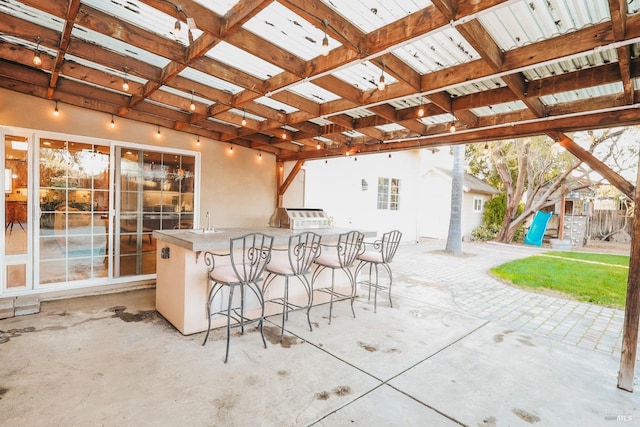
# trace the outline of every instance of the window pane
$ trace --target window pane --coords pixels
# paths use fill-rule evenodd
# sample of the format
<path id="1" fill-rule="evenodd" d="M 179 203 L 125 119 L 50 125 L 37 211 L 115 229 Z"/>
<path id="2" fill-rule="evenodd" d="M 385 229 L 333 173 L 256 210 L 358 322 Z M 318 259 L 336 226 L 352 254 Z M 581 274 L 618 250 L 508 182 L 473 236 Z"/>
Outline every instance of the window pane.
<path id="1" fill-rule="evenodd" d="M 378 179 L 377 209 L 388 209 L 389 189 L 389 179 L 380 177 Z"/>

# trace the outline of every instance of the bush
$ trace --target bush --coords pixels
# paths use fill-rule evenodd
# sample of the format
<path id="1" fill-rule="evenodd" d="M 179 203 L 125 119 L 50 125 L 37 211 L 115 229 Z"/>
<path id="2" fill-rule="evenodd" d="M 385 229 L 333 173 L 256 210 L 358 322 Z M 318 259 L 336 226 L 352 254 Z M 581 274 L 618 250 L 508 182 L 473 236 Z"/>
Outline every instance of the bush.
<path id="1" fill-rule="evenodd" d="M 502 226 L 495 224 L 491 224 L 487 225 L 483 224 L 478 227 L 472 231 L 471 235 L 472 241 L 487 241 L 495 239 L 495 237 L 500 230 Z"/>
<path id="2" fill-rule="evenodd" d="M 471 236 L 472 240 L 477 241 L 486 241 L 493 240 L 501 229 L 503 220 L 506 212 L 506 193 L 502 193 L 485 203 L 483 215 L 483 222 L 479 227 L 472 231 Z M 522 226 L 516 233 L 514 240 L 522 237 L 523 231 Z M 523 206 L 519 204 L 517 213 L 518 215 L 523 211 Z"/>

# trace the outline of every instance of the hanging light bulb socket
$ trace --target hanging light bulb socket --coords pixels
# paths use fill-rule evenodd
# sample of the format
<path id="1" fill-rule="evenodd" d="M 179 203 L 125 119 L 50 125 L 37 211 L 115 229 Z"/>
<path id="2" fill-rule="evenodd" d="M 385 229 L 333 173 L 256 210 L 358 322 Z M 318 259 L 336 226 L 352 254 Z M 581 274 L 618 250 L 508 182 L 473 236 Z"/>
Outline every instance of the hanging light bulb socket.
<path id="1" fill-rule="evenodd" d="M 122 88 L 125 92 L 130 90 L 129 89 L 128 74 L 128 67 L 125 66 L 124 69 L 124 75 Z"/>
<path id="2" fill-rule="evenodd" d="M 53 113 L 55 117 L 58 117 L 59 115 L 58 102 L 56 99 L 55 104 L 54 111 Z"/>
<path id="3" fill-rule="evenodd" d="M 456 131 L 456 127 L 454 122 L 452 122 L 450 126 L 449 131 L 450 133 L 454 133 Z"/>
<path id="4" fill-rule="evenodd" d="M 191 100 L 189 108 L 191 111 L 195 111 L 196 110 L 196 106 L 194 102 L 194 91 L 192 88 L 191 93 Z"/>
<path id="5" fill-rule="evenodd" d="M 39 46 L 40 46 L 41 41 L 40 37 L 37 37 L 36 40 L 37 44 L 36 45 L 36 49 L 34 53 L 33 62 L 33 64 L 39 67 L 42 63 L 42 59 L 41 59 Z"/>
<path id="6" fill-rule="evenodd" d="M 161 136 L 161 132 L 159 124 L 157 127 L 157 132 L 156 136 L 159 138 Z"/>
<path id="7" fill-rule="evenodd" d="M 200 147 L 200 137 L 198 134 L 197 139 L 196 143 L 198 147 L 199 145 Z"/>
<path id="8" fill-rule="evenodd" d="M 384 74 L 385 66 L 384 61 L 382 64 L 382 70 L 377 86 L 378 90 L 382 91 L 384 90 L 386 86 Z"/>
<path id="9" fill-rule="evenodd" d="M 181 23 L 179 19 L 178 18 L 175 22 L 174 27 L 175 32 L 180 32 L 181 30 Z"/>
<path id="10" fill-rule="evenodd" d="M 329 42 L 328 38 L 327 31 L 328 22 L 325 20 L 323 20 L 324 28 L 324 37 L 322 41 L 322 55 L 326 57 L 327 56 L 328 56 L 330 50 L 329 46 Z"/>
<path id="11" fill-rule="evenodd" d="M 243 116 L 241 122 L 241 124 L 243 127 L 246 126 L 247 122 L 246 117 L 246 112 L 244 108 L 243 110 Z"/>
<path id="12" fill-rule="evenodd" d="M 112 113 L 111 117 L 110 126 L 111 128 L 115 128 L 114 116 Z"/>
<path id="13" fill-rule="evenodd" d="M 420 105 L 417 113 L 418 117 L 423 117 L 425 113 L 423 98 L 421 95 L 420 100 Z"/>

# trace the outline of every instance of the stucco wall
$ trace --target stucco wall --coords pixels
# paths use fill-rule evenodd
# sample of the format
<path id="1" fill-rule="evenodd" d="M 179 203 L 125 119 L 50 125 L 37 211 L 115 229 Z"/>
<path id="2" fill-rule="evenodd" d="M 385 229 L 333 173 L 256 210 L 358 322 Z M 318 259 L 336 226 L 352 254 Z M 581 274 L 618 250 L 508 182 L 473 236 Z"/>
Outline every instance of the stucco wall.
<path id="1" fill-rule="evenodd" d="M 58 107 L 60 114 L 57 118 L 53 114 L 55 102 L 0 89 L 0 126 L 15 127 L 73 135 L 159 147 L 196 151 L 201 153 L 200 187 L 201 193 L 199 214 L 202 222 L 207 211 L 211 213 L 213 226 L 220 227 L 247 226 L 265 226 L 275 206 L 276 194 L 275 157 L 265 153 L 259 158 L 256 151 L 236 146 L 230 153 L 228 144 L 201 137 L 199 147 L 196 136 L 161 127 L 161 138 L 157 137 L 157 126 L 140 123 L 115 116 L 116 128 L 109 127 L 111 115 L 59 103 Z"/>

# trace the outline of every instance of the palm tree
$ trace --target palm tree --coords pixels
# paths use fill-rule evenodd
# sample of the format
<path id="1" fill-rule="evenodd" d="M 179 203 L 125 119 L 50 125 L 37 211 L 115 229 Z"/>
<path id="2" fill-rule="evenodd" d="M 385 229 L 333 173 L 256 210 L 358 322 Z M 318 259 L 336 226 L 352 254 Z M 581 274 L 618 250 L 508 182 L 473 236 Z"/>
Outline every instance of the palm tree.
<path id="1" fill-rule="evenodd" d="M 455 255 L 462 255 L 462 236 L 461 229 L 462 211 L 463 189 L 465 150 L 465 145 L 461 144 L 453 146 L 453 170 L 452 179 L 451 202 L 450 218 L 448 234 L 445 251 Z"/>

